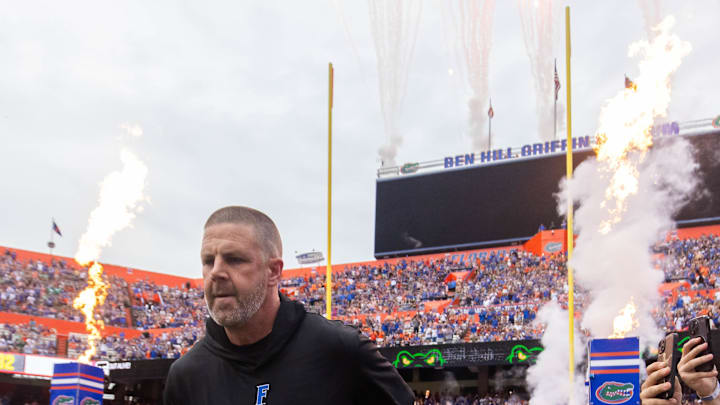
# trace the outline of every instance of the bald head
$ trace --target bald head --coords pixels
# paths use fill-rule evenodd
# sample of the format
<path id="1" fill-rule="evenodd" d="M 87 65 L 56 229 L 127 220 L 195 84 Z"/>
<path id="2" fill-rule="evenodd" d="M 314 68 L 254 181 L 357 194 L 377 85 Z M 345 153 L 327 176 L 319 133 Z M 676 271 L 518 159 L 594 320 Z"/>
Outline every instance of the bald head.
<path id="1" fill-rule="evenodd" d="M 251 226 L 254 230 L 257 241 L 263 248 L 267 258 L 277 257 L 282 258 L 282 244 L 279 232 L 274 222 L 265 214 L 252 208 L 241 206 L 229 206 L 219 209 L 212 213 L 205 224 L 204 229 L 214 225 L 223 224 L 238 224 Z"/>

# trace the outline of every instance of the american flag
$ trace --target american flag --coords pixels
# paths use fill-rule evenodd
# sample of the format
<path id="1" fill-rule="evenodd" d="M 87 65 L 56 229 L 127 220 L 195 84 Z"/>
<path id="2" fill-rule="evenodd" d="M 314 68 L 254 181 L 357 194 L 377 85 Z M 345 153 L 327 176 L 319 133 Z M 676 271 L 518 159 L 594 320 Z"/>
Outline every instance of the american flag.
<path id="1" fill-rule="evenodd" d="M 60 236 L 62 237 L 62 233 L 61 233 L 60 229 L 54 220 L 53 218 L 52 223 L 52 230 Z"/>
<path id="2" fill-rule="evenodd" d="M 626 74 L 625 76 L 625 88 L 636 90 L 637 90 L 637 86 Z"/>
<path id="3" fill-rule="evenodd" d="M 554 75 L 555 95 L 555 100 L 559 99 L 558 98 L 559 91 L 561 87 L 557 70 L 557 65 L 555 61 Z"/>

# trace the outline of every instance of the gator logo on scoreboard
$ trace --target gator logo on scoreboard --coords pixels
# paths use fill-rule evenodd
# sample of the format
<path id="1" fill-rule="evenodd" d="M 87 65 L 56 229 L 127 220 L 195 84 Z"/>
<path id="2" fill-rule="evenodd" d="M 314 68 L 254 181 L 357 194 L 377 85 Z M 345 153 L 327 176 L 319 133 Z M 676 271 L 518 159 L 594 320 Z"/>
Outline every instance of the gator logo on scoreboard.
<path id="1" fill-rule="evenodd" d="M 557 252 L 563 249 L 563 243 L 559 242 L 550 242 L 546 244 L 545 243 L 544 249 L 546 252 L 551 253 Z"/>
<path id="2" fill-rule="evenodd" d="M 428 366 L 433 367 L 440 367 L 444 365 L 445 361 L 439 349 L 432 349 L 425 353 L 414 353 L 414 354 L 404 350 L 398 353 L 393 364 L 396 368 L 424 367 Z"/>
<path id="3" fill-rule="evenodd" d="M 102 403 L 98 400 L 90 397 L 84 397 L 86 398 L 82 399 L 79 405 L 99 405 Z"/>
<path id="4" fill-rule="evenodd" d="M 58 395 L 52 403 L 52 405 L 60 405 L 73 404 L 74 402 L 74 397 L 65 395 Z"/>
<path id="5" fill-rule="evenodd" d="M 628 401 L 633 397 L 634 387 L 633 383 L 623 383 L 612 381 L 608 381 L 601 385 L 595 392 L 597 399 L 602 402 L 608 404 L 620 404 Z"/>
<path id="6" fill-rule="evenodd" d="M 419 168 L 419 163 L 406 163 L 401 167 L 400 172 L 403 174 L 409 174 L 417 172 Z"/>
<path id="7" fill-rule="evenodd" d="M 537 354 L 543 351 L 543 347 L 535 347 L 529 348 L 524 345 L 515 345 L 512 349 L 510 354 L 504 359 L 510 363 L 510 364 L 527 362 L 528 363 L 534 363 L 536 359 Z"/>

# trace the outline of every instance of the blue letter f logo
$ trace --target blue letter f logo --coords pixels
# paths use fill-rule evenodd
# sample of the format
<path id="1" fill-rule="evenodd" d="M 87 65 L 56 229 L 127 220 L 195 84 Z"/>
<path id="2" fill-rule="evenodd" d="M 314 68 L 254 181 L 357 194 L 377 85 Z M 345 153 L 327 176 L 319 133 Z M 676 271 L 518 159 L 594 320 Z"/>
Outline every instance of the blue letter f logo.
<path id="1" fill-rule="evenodd" d="M 256 402 L 255 405 L 262 405 L 266 404 L 265 400 L 267 397 L 270 386 L 269 384 L 263 384 L 257 386 Z"/>

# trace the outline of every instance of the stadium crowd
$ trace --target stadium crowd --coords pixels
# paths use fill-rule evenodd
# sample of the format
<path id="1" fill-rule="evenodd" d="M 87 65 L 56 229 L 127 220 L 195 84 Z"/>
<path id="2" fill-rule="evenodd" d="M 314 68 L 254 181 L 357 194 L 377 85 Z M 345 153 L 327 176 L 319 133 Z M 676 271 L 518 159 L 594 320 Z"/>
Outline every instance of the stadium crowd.
<path id="1" fill-rule="evenodd" d="M 682 330 L 687 328 L 689 320 L 697 316 L 706 315 L 710 317 L 716 326 L 720 328 L 720 290 L 718 290 L 717 280 L 720 275 L 720 235 L 705 235 L 698 238 L 680 239 L 675 238 L 655 246 L 655 252 L 661 255 L 657 265 L 664 271 L 666 282 L 677 282 L 676 294 L 666 297 L 656 316 L 657 324 L 666 330 Z"/>
<path id="2" fill-rule="evenodd" d="M 372 313 L 391 313 L 405 311 L 422 310 L 425 302 L 449 299 L 457 306 L 484 306 L 545 300 L 556 298 L 565 293 L 565 257 L 563 253 L 547 256 L 536 256 L 529 252 L 513 250 L 498 250 L 475 262 L 462 264 L 454 263 L 447 257 L 441 260 L 402 260 L 394 265 L 387 263 L 376 266 L 352 266 L 335 275 L 333 287 L 333 307 L 335 316 L 350 316 Z M 300 277 L 283 280 L 282 286 L 295 294 L 296 298 L 317 313 L 324 311 L 324 275 L 312 275 L 306 278 Z M 467 278 L 461 282 L 447 279 L 451 273 L 458 273 Z"/>
<path id="3" fill-rule="evenodd" d="M 529 403 L 528 400 L 510 392 L 494 393 L 483 396 L 477 394 L 457 395 L 453 395 L 445 392 L 441 393 L 433 393 L 427 392 L 424 394 L 415 392 L 415 405 L 500 405 L 504 404 L 511 405 L 525 405 Z"/>
<path id="4" fill-rule="evenodd" d="M 547 301 L 556 300 L 562 304 L 567 302 L 565 255 L 561 252 L 543 256 L 520 250 L 497 250 L 472 262 L 456 263 L 447 258 L 432 260 L 401 260 L 395 263 L 380 262 L 376 265 L 350 266 L 334 275 L 333 316 L 360 329 L 381 346 L 388 346 L 496 341 L 540 338 L 544 328 L 534 322 L 538 310 Z M 165 333 L 151 332 L 130 340 L 121 335 L 107 336 L 100 344 L 98 358 L 122 359 L 176 357 L 188 349 L 202 334 L 207 313 L 202 290 L 191 286 L 171 287 L 146 281 L 129 283 L 118 277 L 109 277 L 111 292 L 100 313 L 109 325 L 126 326 L 128 319 L 134 328 L 144 330 L 170 327 Z M 664 297 L 656 315 L 659 325 L 666 329 L 680 330 L 686 327 L 688 319 L 706 313 L 720 326 L 720 293 L 714 289 L 720 272 L 720 237 L 712 235 L 686 240 L 674 239 L 654 246 L 659 258 L 658 265 L 665 273 L 666 282 L 678 282 L 677 288 Z M 0 311 L 15 312 L 60 319 L 81 320 L 80 313 L 72 308 L 72 299 L 85 285 L 85 273 L 80 269 L 74 269 L 59 261 L 48 263 L 29 261 L 21 264 L 12 252 L 7 250 L 0 260 Z M 287 295 L 305 304 L 309 311 L 324 313 L 324 275 L 312 273 L 306 277 L 283 279 L 281 288 Z M 70 335 L 68 353 L 82 352 L 85 344 L 83 338 Z M 581 310 L 587 295 L 581 288 L 576 288 L 576 309 Z M 11 351 L 22 351 L 12 345 Z M 43 347 L 31 350 L 49 350 Z"/>
<path id="5" fill-rule="evenodd" d="M 154 334 L 146 332 L 139 336 L 132 338 L 127 338 L 123 335 L 110 335 L 105 337 L 99 342 L 97 353 L 93 358 L 111 361 L 142 359 L 171 358 L 178 358 L 188 350 L 204 333 L 204 328 L 200 326 L 189 326 Z M 68 340 L 68 357 L 77 357 L 87 349 L 87 335 L 71 333 Z"/>
<path id="6" fill-rule="evenodd" d="M 567 297 L 565 257 L 563 253 L 545 256 L 537 256 L 525 251 L 509 250 L 498 250 L 472 263 L 460 264 L 452 262 L 448 257 L 440 260 L 402 260 L 394 265 L 386 263 L 379 266 L 351 266 L 335 276 L 333 299 L 334 315 L 361 329 L 381 346 L 495 341 L 539 338 L 542 334 L 543 328 L 532 323 L 541 304 L 550 300 L 566 301 Z M 312 311 L 320 313 L 324 312 L 324 275 L 312 275 L 306 278 L 283 279 L 282 287 Z M 583 300 L 583 291 L 578 291 L 579 300 Z M 442 302 L 435 311 L 432 304 Z"/>
<path id="7" fill-rule="evenodd" d="M 188 284 L 183 288 L 173 288 L 166 286 L 159 286 L 149 281 L 140 281 L 133 284 L 132 288 L 134 300 L 133 310 L 134 326 L 139 329 L 170 328 L 185 326 L 196 326 L 203 322 L 208 313 L 204 302 L 202 289 L 192 287 Z"/>
<path id="8" fill-rule="evenodd" d="M 6 250 L 0 261 L 0 312 L 14 312 L 42 317 L 67 320 L 79 322 L 83 320 L 81 313 L 73 308 L 73 300 L 87 285 L 87 273 L 85 269 L 73 268 L 61 260 L 53 260 L 49 263 L 31 260 L 23 263 L 17 260 L 15 252 Z M 103 305 L 98 309 L 98 313 L 107 325 L 127 327 L 130 304 L 126 281 L 120 277 L 103 275 L 103 280 L 109 284 L 108 296 Z"/>
<path id="9" fill-rule="evenodd" d="M 720 275 L 720 235 L 706 235 L 698 238 L 686 239 L 672 239 L 655 247 L 655 251 L 663 254 L 667 259 L 662 262 L 667 281 L 678 280 L 685 280 L 689 281 L 693 289 L 713 289 L 717 287 L 717 280 Z"/>
<path id="10" fill-rule="evenodd" d="M 57 346 L 56 331 L 34 322 L 24 324 L 8 324 L 0 323 L 0 352 L 14 352 L 27 354 L 54 355 L 57 353 Z"/>

